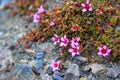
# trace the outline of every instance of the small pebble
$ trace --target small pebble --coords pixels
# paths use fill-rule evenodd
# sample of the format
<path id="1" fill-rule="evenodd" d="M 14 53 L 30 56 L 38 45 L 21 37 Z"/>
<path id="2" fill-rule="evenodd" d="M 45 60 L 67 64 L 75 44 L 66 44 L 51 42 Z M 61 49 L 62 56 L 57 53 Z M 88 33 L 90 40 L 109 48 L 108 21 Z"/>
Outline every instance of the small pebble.
<path id="1" fill-rule="evenodd" d="M 53 73 L 52 67 L 49 66 L 47 71 L 47 75 L 48 73 L 49 75 Z"/>
<path id="2" fill-rule="evenodd" d="M 24 49 L 25 52 L 31 56 L 32 56 L 37 53 L 33 50 L 28 49 Z"/>
<path id="3" fill-rule="evenodd" d="M 36 53 L 36 57 L 35 55 L 36 59 L 40 59 L 44 57 L 44 52 L 40 52 Z"/>
<path id="4" fill-rule="evenodd" d="M 53 75 L 54 80 L 65 80 L 63 78 L 57 75 Z"/>
<path id="5" fill-rule="evenodd" d="M 87 80 L 89 79 L 85 77 L 81 77 L 80 80 Z"/>

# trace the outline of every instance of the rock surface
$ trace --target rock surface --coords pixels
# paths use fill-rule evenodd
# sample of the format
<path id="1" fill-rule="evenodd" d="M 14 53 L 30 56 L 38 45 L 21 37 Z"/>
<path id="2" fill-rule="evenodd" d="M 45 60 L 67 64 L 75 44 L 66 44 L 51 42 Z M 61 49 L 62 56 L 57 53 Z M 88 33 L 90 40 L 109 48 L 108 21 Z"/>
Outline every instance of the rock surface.
<path id="1" fill-rule="evenodd" d="M 98 72 L 102 70 L 105 70 L 106 68 L 104 65 L 95 63 L 91 63 L 93 64 L 90 64 L 86 66 L 85 66 L 84 70 L 89 69 L 89 67 L 92 71 L 92 73 L 96 74 Z"/>
<path id="2" fill-rule="evenodd" d="M 117 78 L 120 74 L 120 69 L 116 68 L 118 69 L 112 68 L 108 70 L 107 75 L 108 77 Z"/>
<path id="3" fill-rule="evenodd" d="M 6 49 L 2 49 L 0 46 L 1 50 L 0 48 L 0 71 L 3 70 L 7 70 L 9 66 L 12 66 L 13 62 L 12 52 L 8 49 L 4 48 Z"/>
<path id="4" fill-rule="evenodd" d="M 15 78 L 15 80 L 21 80 L 19 79 L 24 80 L 34 80 L 35 78 L 35 76 L 30 66 L 26 64 L 16 64 L 13 69 L 10 73 L 9 78 L 8 79 L 12 77 L 13 75 Z"/>
<path id="5" fill-rule="evenodd" d="M 67 73 L 73 74 L 75 76 L 80 76 L 79 70 L 79 66 L 75 64 L 70 64 L 69 67 L 66 72 Z"/>
<path id="6" fill-rule="evenodd" d="M 31 66 L 33 70 L 36 74 L 40 74 L 41 73 L 44 66 L 43 65 L 43 61 L 39 60 L 34 60 L 29 63 Z"/>

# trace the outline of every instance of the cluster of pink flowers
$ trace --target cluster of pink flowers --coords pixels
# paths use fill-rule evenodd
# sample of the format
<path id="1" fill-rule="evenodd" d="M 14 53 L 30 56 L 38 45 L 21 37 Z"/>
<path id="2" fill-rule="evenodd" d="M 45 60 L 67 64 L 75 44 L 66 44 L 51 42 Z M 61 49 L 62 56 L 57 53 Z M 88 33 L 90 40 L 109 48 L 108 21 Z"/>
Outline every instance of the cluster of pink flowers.
<path id="1" fill-rule="evenodd" d="M 80 54 L 79 51 L 80 48 L 79 45 L 80 38 L 78 37 L 71 38 L 73 39 L 70 41 L 65 34 L 64 36 L 60 38 L 59 36 L 55 34 L 53 38 L 52 36 L 52 40 L 54 43 L 55 44 L 59 43 L 60 45 L 60 47 L 67 47 L 68 44 L 71 43 L 71 48 L 67 51 L 71 53 L 72 57 L 76 56 L 74 55 L 79 55 Z"/>
<path id="2" fill-rule="evenodd" d="M 45 11 L 42 5 L 41 5 L 39 9 L 38 7 L 38 11 L 33 15 L 33 20 L 34 18 L 33 22 L 37 23 L 37 22 L 41 21 L 39 20 L 41 19 L 39 14 L 45 14 Z"/>
<path id="3" fill-rule="evenodd" d="M 58 35 L 54 34 L 54 37 L 52 37 L 52 40 L 54 43 L 55 46 L 57 43 L 60 43 L 61 48 L 62 46 L 66 47 L 68 45 L 69 41 L 67 37 L 66 36 L 65 34 L 63 37 L 59 37 Z"/>
<path id="4" fill-rule="evenodd" d="M 79 55 L 80 54 L 79 49 L 80 49 L 79 44 L 80 38 L 78 37 L 74 37 L 73 39 L 72 37 L 71 44 L 71 48 L 67 51 L 71 53 L 72 57 L 76 56 L 74 55 Z"/>

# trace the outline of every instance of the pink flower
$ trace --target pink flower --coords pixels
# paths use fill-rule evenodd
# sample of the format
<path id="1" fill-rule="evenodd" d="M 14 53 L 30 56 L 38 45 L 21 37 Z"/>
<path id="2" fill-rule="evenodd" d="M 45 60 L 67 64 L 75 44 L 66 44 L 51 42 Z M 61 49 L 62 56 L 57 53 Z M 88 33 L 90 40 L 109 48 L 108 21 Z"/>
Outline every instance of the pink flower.
<path id="1" fill-rule="evenodd" d="M 55 71 L 59 69 L 60 67 L 60 62 L 58 61 L 52 60 L 52 63 L 49 65 L 52 67 L 53 71 Z"/>
<path id="2" fill-rule="evenodd" d="M 34 18 L 33 22 L 37 22 L 36 23 L 40 21 L 40 17 L 36 12 L 33 17 Z"/>
<path id="3" fill-rule="evenodd" d="M 45 11 L 42 5 L 41 5 L 39 9 L 38 7 L 38 13 L 44 14 L 45 12 Z"/>
<path id="4" fill-rule="evenodd" d="M 79 5 L 79 2 L 74 2 L 74 5 L 77 6 Z"/>
<path id="5" fill-rule="evenodd" d="M 81 54 L 79 52 L 79 46 L 76 47 L 74 46 L 67 51 L 70 52 L 73 58 L 75 55 L 77 55 Z"/>
<path id="6" fill-rule="evenodd" d="M 77 43 L 81 40 L 80 39 L 79 37 L 76 37 L 72 38 L 71 42 L 71 46 L 79 46 L 79 43 Z"/>
<path id="7" fill-rule="evenodd" d="M 99 53 L 98 51 L 98 55 L 101 55 L 105 57 L 106 56 L 108 56 L 111 51 L 111 50 L 106 48 L 108 47 L 104 45 L 103 47 L 98 47 Z"/>
<path id="8" fill-rule="evenodd" d="M 89 1 L 90 0 L 86 0 L 86 3 L 82 3 L 81 6 L 83 7 L 82 12 L 86 12 L 88 9 L 88 11 L 92 11 L 93 10 L 91 5 Z"/>
<path id="9" fill-rule="evenodd" d="M 65 34 L 64 37 L 61 38 L 61 41 L 60 46 L 65 46 L 66 47 L 68 45 L 69 41 L 66 36 Z"/>
<path id="10" fill-rule="evenodd" d="M 50 26 L 54 26 L 55 24 L 56 23 L 52 22 L 51 21 Z"/>
<path id="11" fill-rule="evenodd" d="M 52 36 L 52 40 L 54 43 L 54 45 L 57 45 L 55 44 L 60 43 L 60 37 L 57 35 L 55 33 L 53 38 Z"/>
<path id="12" fill-rule="evenodd" d="M 95 10 L 97 15 L 102 15 L 104 13 L 99 9 L 97 9 Z"/>
<path id="13" fill-rule="evenodd" d="M 72 31 L 78 31 L 78 28 L 80 27 L 76 26 L 72 26 Z"/>

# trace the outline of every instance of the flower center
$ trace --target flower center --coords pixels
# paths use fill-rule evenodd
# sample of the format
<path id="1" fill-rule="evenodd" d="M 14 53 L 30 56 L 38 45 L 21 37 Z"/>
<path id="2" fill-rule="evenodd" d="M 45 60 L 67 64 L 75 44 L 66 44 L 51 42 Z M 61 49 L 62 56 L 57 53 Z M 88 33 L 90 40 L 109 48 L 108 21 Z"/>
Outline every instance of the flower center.
<path id="1" fill-rule="evenodd" d="M 56 36 L 55 41 L 57 41 L 61 38 L 57 37 Z"/>
<path id="2" fill-rule="evenodd" d="M 77 41 L 75 38 L 74 42 L 76 43 Z"/>
<path id="3" fill-rule="evenodd" d="M 64 42 L 66 45 L 68 43 L 67 39 L 65 39 Z"/>
<path id="4" fill-rule="evenodd" d="M 59 64 L 55 63 L 54 66 L 55 67 L 59 67 Z"/>
<path id="5" fill-rule="evenodd" d="M 77 26 L 73 26 L 73 29 L 76 30 L 79 28 Z"/>
<path id="6" fill-rule="evenodd" d="M 104 55 L 107 51 L 107 50 L 103 48 L 101 51 Z"/>
<path id="7" fill-rule="evenodd" d="M 100 13 L 100 10 L 97 10 L 97 13 Z"/>
<path id="8" fill-rule="evenodd" d="M 89 4 L 86 4 L 85 7 L 87 10 L 90 8 Z"/>
<path id="9" fill-rule="evenodd" d="M 78 52 L 78 49 L 76 48 L 75 47 L 73 51 L 76 53 Z"/>

